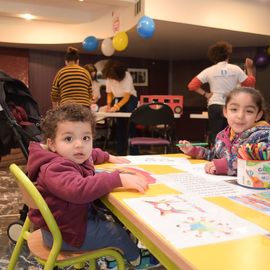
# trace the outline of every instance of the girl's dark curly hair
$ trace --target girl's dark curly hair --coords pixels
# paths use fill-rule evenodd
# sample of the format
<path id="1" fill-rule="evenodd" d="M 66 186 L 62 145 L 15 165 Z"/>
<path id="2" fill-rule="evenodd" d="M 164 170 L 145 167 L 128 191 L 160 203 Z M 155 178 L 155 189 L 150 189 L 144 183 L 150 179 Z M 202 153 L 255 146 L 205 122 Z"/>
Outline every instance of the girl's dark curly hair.
<path id="1" fill-rule="evenodd" d="M 76 122 L 88 122 L 91 126 L 92 135 L 94 138 L 95 132 L 95 122 L 96 124 L 95 118 L 93 114 L 90 109 L 81 105 L 77 104 L 67 104 L 59 107 L 55 109 L 52 109 L 48 111 L 47 112 L 44 119 L 42 119 L 41 125 L 42 133 L 43 131 L 44 140 L 51 139 L 55 139 L 58 125 L 59 123 L 67 121 Z"/>
<path id="2" fill-rule="evenodd" d="M 105 65 L 102 71 L 102 73 L 105 79 L 106 78 L 113 79 L 118 81 L 122 81 L 124 79 L 126 71 L 127 71 L 127 67 L 121 62 L 117 61 L 109 60 Z"/>
<path id="3" fill-rule="evenodd" d="M 219 41 L 209 47 L 208 52 L 208 56 L 211 62 L 216 63 L 229 59 L 232 53 L 232 45 L 227 42 L 223 41 Z"/>

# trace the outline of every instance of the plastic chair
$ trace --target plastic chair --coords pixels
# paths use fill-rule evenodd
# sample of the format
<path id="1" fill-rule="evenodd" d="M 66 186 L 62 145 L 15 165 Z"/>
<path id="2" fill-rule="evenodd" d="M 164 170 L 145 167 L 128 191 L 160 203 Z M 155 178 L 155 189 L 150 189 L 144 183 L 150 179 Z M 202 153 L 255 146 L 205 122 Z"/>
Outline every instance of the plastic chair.
<path id="1" fill-rule="evenodd" d="M 168 147 L 172 144 L 171 139 L 169 135 L 169 130 L 171 129 L 174 122 L 174 114 L 171 108 L 167 105 L 163 103 L 157 102 L 145 104 L 139 107 L 134 111 L 132 113 L 129 120 L 129 128 L 134 124 L 143 128 L 143 133 L 145 129 L 148 130 L 151 136 L 143 136 L 129 137 L 128 142 L 128 155 L 131 146 L 144 146 L 148 145 L 155 146 L 164 146 L 164 151 L 165 155 L 168 151 Z"/>
<path id="2" fill-rule="evenodd" d="M 119 252 L 111 248 L 108 248 L 91 251 L 71 252 L 67 251 L 64 252 L 60 251 L 62 243 L 62 237 L 58 226 L 47 204 L 35 186 L 20 168 L 13 163 L 9 168 L 12 174 L 14 175 L 17 182 L 22 193 L 23 199 L 28 206 L 32 208 L 39 209 L 53 237 L 53 245 L 51 249 L 44 245 L 42 239 L 41 230 L 30 231 L 31 222 L 28 216 L 25 221 L 20 235 L 18 239 L 10 259 L 8 270 L 12 270 L 15 269 L 21 250 L 25 242 L 26 241 L 30 250 L 39 263 L 43 265 L 45 270 L 51 270 L 55 267 L 59 267 L 74 266 L 77 270 L 85 266 L 85 262 L 89 262 L 89 270 L 93 270 L 96 269 L 96 259 L 107 256 L 113 257 L 116 261 L 118 266 L 118 269 L 123 270 L 125 269 L 124 261 Z"/>

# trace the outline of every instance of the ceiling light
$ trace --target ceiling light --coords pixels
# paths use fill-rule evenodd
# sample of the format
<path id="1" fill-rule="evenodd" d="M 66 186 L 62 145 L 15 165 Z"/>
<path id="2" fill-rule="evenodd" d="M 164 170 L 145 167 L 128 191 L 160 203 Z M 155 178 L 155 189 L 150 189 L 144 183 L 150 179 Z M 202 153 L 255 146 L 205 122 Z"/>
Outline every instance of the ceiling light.
<path id="1" fill-rule="evenodd" d="M 20 17 L 26 19 L 27 20 L 31 20 L 35 18 L 36 17 L 28 13 L 24 14 L 21 14 Z"/>

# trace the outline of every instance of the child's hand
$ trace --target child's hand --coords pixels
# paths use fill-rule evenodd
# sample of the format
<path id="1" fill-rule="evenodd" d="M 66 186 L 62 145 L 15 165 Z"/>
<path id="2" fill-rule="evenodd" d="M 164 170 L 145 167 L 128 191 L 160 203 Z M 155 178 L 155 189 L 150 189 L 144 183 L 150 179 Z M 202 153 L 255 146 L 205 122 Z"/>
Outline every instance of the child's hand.
<path id="1" fill-rule="evenodd" d="M 131 162 L 127 159 L 123 157 L 113 156 L 115 155 L 109 155 L 109 159 L 108 161 L 112 163 L 117 163 L 115 164 L 119 163 L 118 164 L 130 163 Z"/>
<path id="2" fill-rule="evenodd" d="M 216 168 L 214 164 L 214 162 L 210 162 L 206 164 L 205 167 L 205 172 L 209 174 L 216 174 Z"/>
<path id="3" fill-rule="evenodd" d="M 130 174 L 120 173 L 120 177 L 122 184 L 123 187 L 127 189 L 134 189 L 140 192 L 140 193 L 144 193 L 148 188 L 148 184 L 145 177 L 134 174 Z"/>
<path id="4" fill-rule="evenodd" d="M 186 153 L 192 150 L 193 146 L 191 145 L 189 141 L 185 140 L 179 140 L 179 144 L 184 144 L 184 146 L 179 146 L 179 149 L 185 153 Z"/>

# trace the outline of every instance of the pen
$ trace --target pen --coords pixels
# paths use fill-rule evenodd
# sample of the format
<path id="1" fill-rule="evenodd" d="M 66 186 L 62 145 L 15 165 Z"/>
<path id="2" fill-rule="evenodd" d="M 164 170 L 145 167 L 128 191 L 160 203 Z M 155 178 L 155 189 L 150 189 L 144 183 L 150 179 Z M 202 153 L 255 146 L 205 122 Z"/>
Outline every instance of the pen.
<path id="1" fill-rule="evenodd" d="M 209 144 L 207 143 L 202 142 L 200 143 L 192 143 L 180 144 L 176 144 L 176 146 L 184 146 L 188 145 L 197 146 L 206 146 Z"/>

